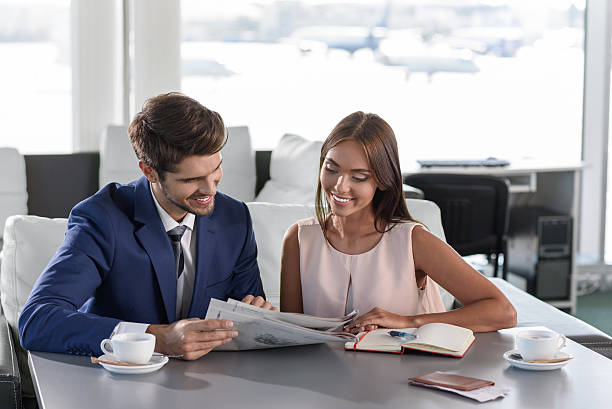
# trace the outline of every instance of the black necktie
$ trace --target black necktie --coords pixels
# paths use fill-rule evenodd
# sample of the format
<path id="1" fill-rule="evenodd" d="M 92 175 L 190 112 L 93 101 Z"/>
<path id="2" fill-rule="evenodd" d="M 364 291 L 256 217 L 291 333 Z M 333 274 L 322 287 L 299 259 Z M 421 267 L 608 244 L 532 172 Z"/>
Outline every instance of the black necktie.
<path id="1" fill-rule="evenodd" d="M 174 254 L 175 263 L 176 269 L 176 278 L 178 279 L 183 272 L 184 264 L 184 257 L 181 244 L 181 239 L 183 235 L 187 228 L 186 226 L 180 225 L 167 232 L 168 236 L 170 239 Z"/>

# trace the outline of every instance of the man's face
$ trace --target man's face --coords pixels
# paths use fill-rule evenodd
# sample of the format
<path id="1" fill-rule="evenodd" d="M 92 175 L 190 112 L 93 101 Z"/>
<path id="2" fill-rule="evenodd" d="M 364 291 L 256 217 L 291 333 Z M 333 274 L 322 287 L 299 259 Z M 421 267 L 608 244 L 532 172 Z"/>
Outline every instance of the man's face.
<path id="1" fill-rule="evenodd" d="M 177 221 L 181 221 L 187 212 L 200 216 L 210 215 L 214 208 L 214 198 L 218 184 L 222 176 L 221 164 L 222 160 L 220 152 L 210 155 L 194 155 L 186 157 L 176 166 L 173 172 L 166 172 L 162 180 L 154 170 L 141 163 L 141 168 L 152 184 L 152 188 L 156 198 L 164 210 Z"/>

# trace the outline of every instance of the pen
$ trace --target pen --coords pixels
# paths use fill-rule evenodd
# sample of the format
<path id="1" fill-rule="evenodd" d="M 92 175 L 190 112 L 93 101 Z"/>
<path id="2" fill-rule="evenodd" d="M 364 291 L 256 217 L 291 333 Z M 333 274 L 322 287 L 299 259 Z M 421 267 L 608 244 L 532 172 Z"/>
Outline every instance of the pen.
<path id="1" fill-rule="evenodd" d="M 416 339 L 416 335 L 404 332 L 391 330 L 393 331 L 388 332 L 389 335 L 393 337 L 399 338 L 404 341 L 412 340 Z"/>

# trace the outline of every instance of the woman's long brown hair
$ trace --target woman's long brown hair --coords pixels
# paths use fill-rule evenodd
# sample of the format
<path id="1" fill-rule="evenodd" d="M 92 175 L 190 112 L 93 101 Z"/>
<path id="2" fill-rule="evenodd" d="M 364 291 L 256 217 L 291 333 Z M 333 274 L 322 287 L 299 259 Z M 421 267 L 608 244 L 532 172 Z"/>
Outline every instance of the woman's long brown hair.
<path id="1" fill-rule="evenodd" d="M 414 221 L 407 208 L 403 190 L 403 182 L 400 168 L 397 142 L 393 131 L 389 124 L 376 114 L 357 111 L 347 116 L 338 123 L 324 142 L 321 149 L 319 175 L 321 171 L 325 158 L 330 149 L 342 142 L 348 140 L 354 140 L 360 143 L 364 148 L 369 165 L 377 184 L 377 188 L 372 201 L 375 218 L 374 224 L 376 230 L 382 233 L 389 231 L 395 224 L 407 221 Z M 317 187 L 315 206 L 317 217 L 325 235 L 327 228 L 327 221 L 331 213 L 330 205 L 323 191 L 319 176 Z"/>

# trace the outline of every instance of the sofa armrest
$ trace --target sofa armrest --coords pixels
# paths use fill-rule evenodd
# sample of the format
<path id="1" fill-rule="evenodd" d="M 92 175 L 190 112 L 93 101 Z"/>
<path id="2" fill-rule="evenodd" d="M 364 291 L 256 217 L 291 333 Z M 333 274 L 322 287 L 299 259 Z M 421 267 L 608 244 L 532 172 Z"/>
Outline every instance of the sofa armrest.
<path id="1" fill-rule="evenodd" d="M 20 409 L 22 404 L 21 397 L 21 384 L 17 358 L 9 327 L 6 318 L 0 308 L 0 407 L 11 409 Z"/>

